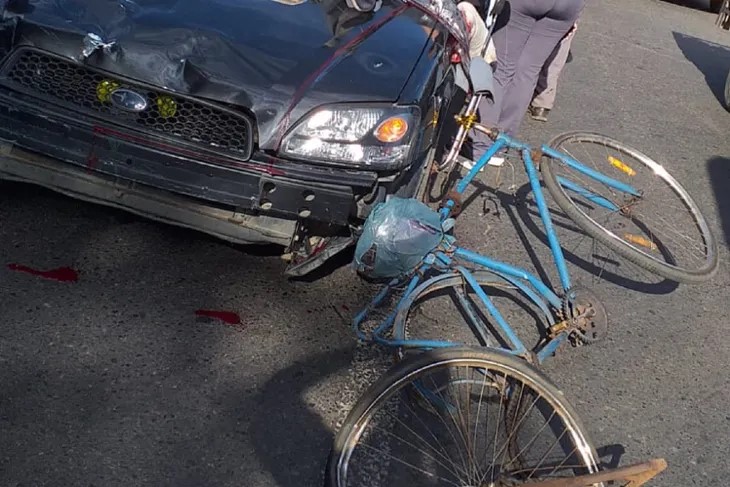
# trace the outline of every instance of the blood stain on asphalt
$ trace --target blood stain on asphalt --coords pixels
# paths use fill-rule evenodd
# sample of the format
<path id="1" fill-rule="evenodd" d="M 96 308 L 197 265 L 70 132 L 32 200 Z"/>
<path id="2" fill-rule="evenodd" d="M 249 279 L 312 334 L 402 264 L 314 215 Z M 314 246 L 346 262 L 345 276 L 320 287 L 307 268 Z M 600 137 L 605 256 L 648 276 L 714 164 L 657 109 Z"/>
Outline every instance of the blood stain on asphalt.
<path id="1" fill-rule="evenodd" d="M 46 279 L 59 281 L 62 282 L 76 282 L 79 278 L 78 272 L 70 267 L 62 267 L 45 271 L 34 269 L 24 265 L 12 263 L 7 265 L 8 269 L 29 274 Z"/>
<path id="2" fill-rule="evenodd" d="M 203 309 L 199 309 L 194 312 L 196 316 L 220 320 L 221 321 L 227 324 L 238 328 L 242 326 L 242 322 L 240 317 L 237 313 L 229 311 L 207 310 Z"/>

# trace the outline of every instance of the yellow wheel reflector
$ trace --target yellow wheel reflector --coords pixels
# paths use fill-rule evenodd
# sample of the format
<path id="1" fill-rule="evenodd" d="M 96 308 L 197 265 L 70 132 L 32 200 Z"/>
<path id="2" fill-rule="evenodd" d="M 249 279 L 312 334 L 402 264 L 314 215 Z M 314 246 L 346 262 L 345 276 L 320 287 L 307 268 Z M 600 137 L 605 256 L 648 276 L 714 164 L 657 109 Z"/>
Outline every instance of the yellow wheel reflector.
<path id="1" fill-rule="evenodd" d="M 649 249 L 654 251 L 658 250 L 657 245 L 653 242 L 641 236 L 637 235 L 629 234 L 625 234 L 624 239 L 629 242 Z"/>
<path id="2" fill-rule="evenodd" d="M 620 160 L 611 156 L 608 157 L 608 162 L 613 166 L 630 176 L 634 176 L 637 172 Z"/>

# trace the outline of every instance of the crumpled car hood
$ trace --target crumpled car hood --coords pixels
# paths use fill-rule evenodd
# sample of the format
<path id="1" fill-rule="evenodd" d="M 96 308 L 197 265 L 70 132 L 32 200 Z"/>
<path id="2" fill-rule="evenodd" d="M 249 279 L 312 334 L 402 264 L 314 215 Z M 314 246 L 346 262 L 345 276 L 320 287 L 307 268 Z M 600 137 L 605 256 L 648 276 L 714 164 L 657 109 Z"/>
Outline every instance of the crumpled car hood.
<path id="1" fill-rule="evenodd" d="M 346 7 L 344 0 L 310 0 L 298 5 L 289 5 L 269 0 L 7 0 L 0 30 L 0 54 L 20 45 L 34 46 L 101 69 L 177 92 L 249 109 L 256 115 L 259 144 L 263 149 L 275 149 L 285 131 L 303 115 L 314 107 L 325 103 L 355 101 L 396 101 L 426 43 L 432 23 L 417 9 L 406 6 L 398 0 L 384 0 L 381 9 L 374 13 L 360 13 Z"/>

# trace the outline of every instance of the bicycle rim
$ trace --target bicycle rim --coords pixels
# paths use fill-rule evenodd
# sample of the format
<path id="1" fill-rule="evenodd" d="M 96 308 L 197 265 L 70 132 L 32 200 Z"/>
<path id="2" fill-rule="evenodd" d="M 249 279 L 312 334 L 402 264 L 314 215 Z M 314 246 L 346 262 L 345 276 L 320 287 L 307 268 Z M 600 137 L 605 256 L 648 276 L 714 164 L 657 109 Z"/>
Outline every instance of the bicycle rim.
<path id="1" fill-rule="evenodd" d="M 677 281 L 691 283 L 702 282 L 713 276 L 718 267 L 717 243 L 700 209 L 688 193 L 664 167 L 644 154 L 618 141 L 599 134 L 584 132 L 561 134 L 549 143 L 551 147 L 592 169 L 636 188 L 643 194 L 636 198 L 580 173 L 559 160 L 549 159 L 542 166 L 545 185 L 557 203 L 570 218 L 587 233 L 625 258 L 645 269 L 663 277 Z M 566 188 L 565 179 L 580 186 L 616 205 L 621 211 L 610 211 L 587 199 L 575 191 Z"/>
<path id="2" fill-rule="evenodd" d="M 396 366 L 360 398 L 337 436 L 328 464 L 328 485 L 340 487 L 405 485 L 478 487 L 498 485 L 521 485 L 541 479 L 582 475 L 598 471 L 595 452 L 577 416 L 560 392 L 546 377 L 523 361 L 502 352 L 464 348 L 451 348 L 423 353 Z M 532 390 L 539 399 L 530 403 L 529 411 L 539 413 L 536 423 L 529 421 L 527 415 L 507 421 L 507 399 L 515 400 L 516 390 Z M 437 377 L 447 377 L 444 389 L 431 384 L 428 389 L 436 396 L 421 399 L 434 406 L 436 400 L 443 401 L 438 407 L 426 408 L 407 399 L 413 394 L 403 394 L 418 381 L 427 382 Z M 538 432 L 533 438 L 520 441 L 519 463 L 514 458 L 513 439 L 528 430 Z M 481 412 L 496 414 L 494 421 L 479 422 Z M 393 403 L 405 398 L 403 405 L 395 409 Z M 436 428 L 439 420 L 443 420 L 444 428 Z M 472 412 L 477 412 L 473 422 L 469 419 Z M 417 435 L 417 428 L 429 435 Z M 480 401 L 474 406 L 476 392 Z M 507 424 L 516 428 L 507 432 Z M 384 461 L 379 465 L 376 459 L 381 457 Z"/>
<path id="3" fill-rule="evenodd" d="M 448 340 L 462 346 L 483 346 L 506 349 L 511 345 L 484 304 L 459 273 L 453 272 L 442 274 L 423 283 L 401 302 L 393 324 L 393 338 L 397 340 Z M 511 283 L 494 273 L 486 270 L 475 270 L 470 273 L 482 289 L 491 299 L 492 303 L 520 339 L 527 337 L 532 341 L 538 342 L 552 322 L 550 311 L 545 303 L 539 304 L 531 297 L 524 294 Z M 407 350 L 399 349 L 395 358 L 401 359 L 408 355 Z"/>

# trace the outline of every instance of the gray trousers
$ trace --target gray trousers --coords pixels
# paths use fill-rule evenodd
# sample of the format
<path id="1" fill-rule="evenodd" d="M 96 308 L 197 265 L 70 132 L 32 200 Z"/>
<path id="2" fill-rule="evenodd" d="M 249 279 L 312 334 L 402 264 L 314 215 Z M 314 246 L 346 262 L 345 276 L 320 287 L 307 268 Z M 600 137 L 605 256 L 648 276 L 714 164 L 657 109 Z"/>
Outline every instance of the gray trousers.
<path id="1" fill-rule="evenodd" d="M 548 59 L 539 76 L 535 91 L 534 97 L 531 104 L 535 107 L 551 110 L 555 102 L 559 77 L 567 61 L 573 39 L 575 34 L 572 32 L 563 38 Z"/>
<path id="2" fill-rule="evenodd" d="M 509 0 L 509 4 L 501 14 L 509 16 L 507 23 L 492 34 L 497 56 L 497 61 L 494 76 L 494 101 L 483 99 L 478 110 L 482 124 L 498 127 L 512 137 L 516 134 L 532 99 L 541 70 L 555 48 L 577 20 L 585 6 L 586 0 Z M 473 131 L 473 156 L 476 161 L 491 145 L 491 140 L 479 132 Z"/>

